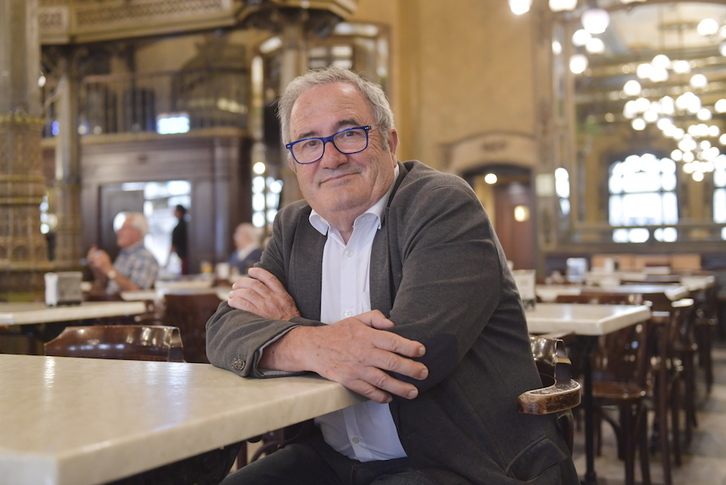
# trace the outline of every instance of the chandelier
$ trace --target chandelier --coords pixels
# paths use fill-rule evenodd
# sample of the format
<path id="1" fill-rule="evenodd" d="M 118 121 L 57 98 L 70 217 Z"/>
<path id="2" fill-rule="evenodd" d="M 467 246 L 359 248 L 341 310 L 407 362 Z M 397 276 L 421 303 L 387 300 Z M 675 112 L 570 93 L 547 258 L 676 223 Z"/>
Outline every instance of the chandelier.
<path id="1" fill-rule="evenodd" d="M 610 111 L 602 116 L 604 123 L 627 122 L 634 131 L 651 130 L 655 128 L 674 147 L 669 157 L 682 165 L 682 170 L 697 181 L 704 180 L 704 174 L 726 165 L 726 155 L 721 153 L 726 143 L 726 136 L 719 124 L 721 118 L 726 118 L 726 89 L 715 88 L 715 84 L 724 85 L 724 79 L 716 79 L 715 71 L 722 68 L 716 57 L 726 57 L 726 10 L 721 18 L 711 18 L 705 15 L 696 22 L 691 18 L 681 23 L 672 19 L 658 24 L 659 29 L 671 29 L 670 34 L 682 35 L 686 29 L 689 36 L 698 35 L 709 48 L 708 54 L 691 55 L 683 48 L 664 49 L 645 61 L 628 61 L 619 66 L 621 71 L 611 76 L 612 81 L 622 80 L 620 87 L 610 87 L 607 101 Z M 569 55 L 568 65 L 573 76 L 590 76 L 592 62 L 597 62 L 602 74 L 602 56 L 607 54 L 604 40 L 611 23 L 611 12 L 632 10 L 633 4 L 644 5 L 650 3 L 643 0 L 548 0 L 550 11 L 574 24 L 570 48 L 566 49 L 555 40 L 552 49 L 557 56 L 566 50 Z M 514 14 L 523 15 L 530 10 L 533 0 L 509 0 L 510 9 Z M 723 91 L 721 96 L 714 97 L 718 91 Z M 619 103 L 620 108 L 612 108 Z"/>

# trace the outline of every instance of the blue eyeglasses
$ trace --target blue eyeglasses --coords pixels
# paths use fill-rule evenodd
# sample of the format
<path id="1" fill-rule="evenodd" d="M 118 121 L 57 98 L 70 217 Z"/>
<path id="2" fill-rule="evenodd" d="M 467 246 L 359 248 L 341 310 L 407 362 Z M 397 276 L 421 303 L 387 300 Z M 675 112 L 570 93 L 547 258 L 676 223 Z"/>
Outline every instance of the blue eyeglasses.
<path id="1" fill-rule="evenodd" d="M 309 164 L 317 162 L 324 156 L 326 143 L 332 142 L 334 147 L 341 153 L 346 155 L 362 152 L 368 147 L 369 139 L 369 132 L 373 127 L 370 125 L 345 129 L 326 137 L 315 137 L 305 138 L 285 145 L 292 155 L 295 161 L 299 164 Z"/>

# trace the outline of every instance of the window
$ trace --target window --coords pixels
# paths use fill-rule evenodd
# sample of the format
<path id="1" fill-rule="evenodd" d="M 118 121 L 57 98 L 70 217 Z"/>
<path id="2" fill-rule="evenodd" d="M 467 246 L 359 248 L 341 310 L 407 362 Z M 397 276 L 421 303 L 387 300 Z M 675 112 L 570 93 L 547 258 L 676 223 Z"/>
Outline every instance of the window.
<path id="1" fill-rule="evenodd" d="M 611 165 L 608 184 L 609 190 L 609 223 L 613 226 L 634 226 L 630 228 L 619 227 L 612 232 L 614 242 L 644 243 L 650 239 L 650 231 L 644 226 L 657 225 L 674 225 L 678 223 L 678 208 L 676 190 L 676 163 L 668 158 L 659 159 L 653 154 L 647 153 L 642 155 L 631 155 Z M 654 230 L 653 235 L 657 241 L 670 242 L 677 240 L 677 230 L 673 227 L 664 227 Z"/>
<path id="2" fill-rule="evenodd" d="M 714 184 L 713 207 L 713 219 L 715 223 L 726 223 L 726 155 L 721 154 L 715 161 L 715 164 L 713 176 Z M 726 240 L 726 228 L 721 229 L 721 238 Z"/>

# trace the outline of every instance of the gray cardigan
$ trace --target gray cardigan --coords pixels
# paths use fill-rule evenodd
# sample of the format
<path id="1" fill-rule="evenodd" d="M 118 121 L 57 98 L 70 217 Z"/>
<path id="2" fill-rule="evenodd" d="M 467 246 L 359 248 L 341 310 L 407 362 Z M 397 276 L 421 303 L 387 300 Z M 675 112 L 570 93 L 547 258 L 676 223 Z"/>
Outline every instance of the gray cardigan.
<path id="1" fill-rule="evenodd" d="M 517 396 L 524 391 L 541 385 L 531 354 L 523 308 L 503 252 L 486 213 L 473 191 L 461 178 L 436 171 L 418 161 L 399 163 L 400 172 L 373 244 L 370 277 L 371 308 L 379 310 L 397 324 L 391 331 L 423 343 L 428 350 L 422 359 L 431 373 L 425 381 L 413 381 L 421 392 L 415 400 L 396 398 L 389 404 L 402 445 L 413 463 L 444 484 L 544 484 L 577 483 L 576 473 L 553 416 L 530 416 L 517 413 Z M 307 220 L 312 209 L 302 200 L 284 207 L 276 218 L 273 233 L 259 265 L 277 276 L 294 299 L 303 317 L 287 321 L 269 320 L 222 304 L 207 324 L 207 354 L 211 363 L 244 376 L 263 377 L 257 366 L 262 346 L 297 325 L 320 325 L 320 305 L 322 254 L 326 239 Z"/>

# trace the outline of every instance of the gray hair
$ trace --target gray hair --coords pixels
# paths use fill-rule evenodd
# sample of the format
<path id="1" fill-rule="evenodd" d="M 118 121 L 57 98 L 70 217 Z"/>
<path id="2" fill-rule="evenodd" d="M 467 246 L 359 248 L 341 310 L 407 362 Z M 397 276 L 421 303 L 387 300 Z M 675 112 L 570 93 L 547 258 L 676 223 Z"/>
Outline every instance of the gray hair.
<path id="1" fill-rule="evenodd" d="M 365 79 L 358 74 L 350 70 L 332 66 L 322 69 L 312 70 L 296 78 L 289 83 L 278 105 L 278 114 L 281 124 L 281 136 L 284 144 L 290 143 L 290 119 L 293 106 L 295 102 L 301 94 L 311 88 L 324 85 L 339 83 L 346 83 L 355 87 L 364 97 L 371 108 L 374 116 L 374 122 L 382 135 L 384 149 L 388 149 L 388 132 L 394 128 L 394 117 L 388 100 L 381 86 Z"/>
<path id="2" fill-rule="evenodd" d="M 131 220 L 131 225 L 141 233 L 142 238 L 145 237 L 148 232 L 148 223 L 146 218 L 143 213 L 137 212 L 125 212 L 125 220 Z"/>
<path id="3" fill-rule="evenodd" d="M 245 234 L 252 240 L 257 242 L 261 239 L 262 233 L 262 229 L 258 228 L 252 224 L 247 222 L 243 222 L 236 227 L 235 232 L 240 232 Z"/>

